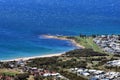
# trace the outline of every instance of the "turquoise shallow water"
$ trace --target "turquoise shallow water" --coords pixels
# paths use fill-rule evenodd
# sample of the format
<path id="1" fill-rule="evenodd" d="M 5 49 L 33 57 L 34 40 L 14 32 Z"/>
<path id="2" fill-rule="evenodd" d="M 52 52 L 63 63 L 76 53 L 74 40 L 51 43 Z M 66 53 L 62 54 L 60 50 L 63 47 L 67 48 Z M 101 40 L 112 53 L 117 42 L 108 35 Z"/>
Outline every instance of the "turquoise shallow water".
<path id="1" fill-rule="evenodd" d="M 39 38 L 39 35 L 46 34 L 50 34 L 54 35 L 58 34 L 63 35 L 78 35 L 81 33 L 89 35 L 90 34 L 120 34 L 120 2 L 119 0 L 113 1 L 115 0 L 105 0 L 107 1 L 101 0 L 0 0 L 0 60 L 7 59 L 17 58 L 20 57 L 26 57 L 42 55 L 52 53 L 57 53 L 67 51 L 75 48 L 69 41 L 50 39 L 45 39 Z"/>

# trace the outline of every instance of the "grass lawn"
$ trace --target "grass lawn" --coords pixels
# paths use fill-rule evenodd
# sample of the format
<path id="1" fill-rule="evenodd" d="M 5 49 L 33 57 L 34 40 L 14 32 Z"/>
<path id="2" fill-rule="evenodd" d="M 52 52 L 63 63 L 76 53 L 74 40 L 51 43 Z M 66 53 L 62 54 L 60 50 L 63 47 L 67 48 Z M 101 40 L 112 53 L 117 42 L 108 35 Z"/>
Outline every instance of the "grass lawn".
<path id="1" fill-rule="evenodd" d="M 77 42 L 78 43 L 86 48 L 90 48 L 94 50 L 95 51 L 99 52 L 103 52 L 101 48 L 96 44 L 93 42 L 93 38 L 91 37 L 87 37 L 85 38 L 77 36 L 76 35 L 75 39 Z"/>
<path id="2" fill-rule="evenodd" d="M 9 75 L 13 76 L 20 73 L 20 72 L 14 69 L 0 69 L 0 73 L 2 74 Z"/>
<path id="3" fill-rule="evenodd" d="M 101 52 L 103 53 L 102 49 L 95 43 L 94 44 L 93 37 L 87 37 L 73 36 L 74 37 L 66 36 L 57 36 L 60 40 L 60 38 L 63 39 L 65 38 L 66 40 L 66 38 L 71 39 L 69 38 L 74 39 L 75 39 L 76 42 L 80 44 L 80 45 L 85 47 L 86 48 L 90 48 L 94 50 L 94 51 Z"/>

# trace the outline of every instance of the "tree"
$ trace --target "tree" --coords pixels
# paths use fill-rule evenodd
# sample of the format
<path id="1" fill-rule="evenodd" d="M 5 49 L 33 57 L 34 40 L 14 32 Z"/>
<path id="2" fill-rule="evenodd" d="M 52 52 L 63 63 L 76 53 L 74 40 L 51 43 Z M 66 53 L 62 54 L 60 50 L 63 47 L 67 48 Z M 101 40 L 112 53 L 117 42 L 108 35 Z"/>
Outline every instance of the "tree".
<path id="1" fill-rule="evenodd" d="M 29 79 L 29 74 L 27 73 L 23 73 L 25 74 L 19 74 L 15 76 L 15 80 L 27 80 L 28 77 Z"/>

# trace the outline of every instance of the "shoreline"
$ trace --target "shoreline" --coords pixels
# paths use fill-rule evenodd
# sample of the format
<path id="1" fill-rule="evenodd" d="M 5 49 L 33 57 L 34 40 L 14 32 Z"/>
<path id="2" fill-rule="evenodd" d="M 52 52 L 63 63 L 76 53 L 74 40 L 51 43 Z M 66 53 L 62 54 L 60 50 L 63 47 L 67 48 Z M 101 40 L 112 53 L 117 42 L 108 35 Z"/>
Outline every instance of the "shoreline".
<path id="1" fill-rule="evenodd" d="M 1 62 L 5 62 L 16 61 L 20 61 L 21 60 L 26 61 L 32 59 L 38 58 L 51 57 L 56 56 L 60 56 L 66 52 L 62 52 L 60 53 L 52 53 L 38 56 L 28 57 L 17 58 L 8 60 L 0 60 Z M 69 41 L 75 46 L 78 48 L 80 48 L 84 49 L 86 47 L 82 46 L 74 40 L 72 39 L 67 39 L 66 37 L 62 37 L 51 35 L 39 35 L 43 37 L 43 38 L 50 39 L 54 39 L 65 40 Z"/>
<path id="2" fill-rule="evenodd" d="M 56 56 L 60 56 L 66 52 L 60 52 L 62 53 L 57 53 L 51 54 L 53 53 L 44 55 L 38 56 L 28 57 L 18 58 L 7 60 L 0 60 L 0 62 L 5 62 L 16 61 L 20 61 L 21 60 L 26 61 L 31 59 L 40 58 L 51 57 Z"/>
<path id="3" fill-rule="evenodd" d="M 51 35 L 42 35 L 43 38 L 49 39 L 53 39 L 64 40 L 70 41 L 73 45 L 79 48 L 80 48 L 84 49 L 85 47 L 76 42 L 74 39 L 69 39 L 64 36 L 65 37 L 61 37 L 56 35 L 57 36 Z"/>

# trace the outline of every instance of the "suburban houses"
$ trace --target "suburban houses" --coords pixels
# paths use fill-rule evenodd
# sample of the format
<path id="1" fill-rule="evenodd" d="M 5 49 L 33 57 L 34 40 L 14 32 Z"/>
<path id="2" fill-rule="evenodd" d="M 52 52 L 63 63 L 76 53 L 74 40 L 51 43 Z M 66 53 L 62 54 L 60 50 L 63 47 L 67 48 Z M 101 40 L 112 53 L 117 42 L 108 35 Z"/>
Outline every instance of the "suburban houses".
<path id="1" fill-rule="evenodd" d="M 12 69 L 19 70 L 21 74 L 22 73 L 28 73 L 29 75 L 28 76 L 32 75 L 34 78 L 39 76 L 44 78 L 51 77 L 55 80 L 70 80 L 68 79 L 59 73 L 55 71 L 41 68 L 33 67 L 26 66 L 26 64 L 30 62 L 31 61 L 23 61 L 22 59 L 18 61 L 12 61 L 7 63 L 8 67 L 8 69 Z M 16 80 L 14 76 L 5 76 L 5 78 L 4 76 L 5 80 Z M 0 80 L 3 79 L 3 75 L 0 75 Z"/>
<path id="2" fill-rule="evenodd" d="M 120 60 L 112 60 L 114 61 L 110 61 L 106 63 L 106 66 L 112 66 L 117 67 L 115 66 L 120 67 Z"/>
<path id="3" fill-rule="evenodd" d="M 78 74 L 76 75 L 81 76 L 87 77 L 89 80 L 120 80 L 120 72 L 116 72 L 108 71 L 108 72 L 101 70 L 90 69 L 82 68 L 72 68 L 68 70 L 72 73 Z"/>
<path id="4" fill-rule="evenodd" d="M 103 51 L 114 54 L 120 54 L 120 36 L 118 35 L 103 35 L 99 36 L 98 35 L 95 39 L 94 37 L 94 42 L 98 45 L 103 49 Z"/>

